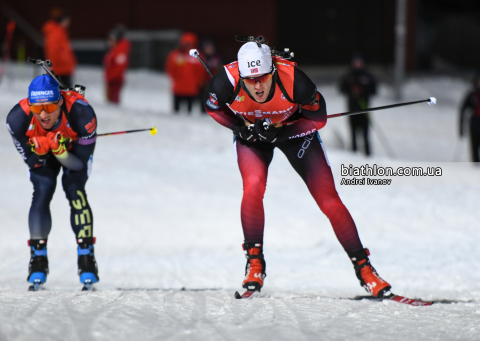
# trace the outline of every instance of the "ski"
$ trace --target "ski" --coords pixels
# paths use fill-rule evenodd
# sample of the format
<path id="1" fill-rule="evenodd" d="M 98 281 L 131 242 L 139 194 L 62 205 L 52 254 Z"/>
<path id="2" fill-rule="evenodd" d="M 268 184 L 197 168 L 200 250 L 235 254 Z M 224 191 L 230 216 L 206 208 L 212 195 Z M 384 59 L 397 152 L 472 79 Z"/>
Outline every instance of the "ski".
<path id="1" fill-rule="evenodd" d="M 257 290 L 252 290 L 254 291 L 248 290 L 241 295 L 240 294 L 237 290 L 234 295 L 236 299 L 248 299 L 253 298 L 255 293 L 259 293 L 259 291 Z"/>
<path id="2" fill-rule="evenodd" d="M 425 301 L 414 299 L 408 298 L 403 296 L 392 294 L 386 296 L 377 298 L 372 296 L 357 296 L 352 300 L 365 300 L 363 299 L 374 301 L 381 301 L 388 300 L 404 304 L 415 306 L 430 306 L 436 302 L 433 302 Z"/>
<path id="3" fill-rule="evenodd" d="M 403 304 L 415 306 L 431 306 L 436 302 L 417 300 L 419 299 L 413 299 L 395 294 L 391 294 L 386 296 L 377 298 L 372 296 L 364 295 L 366 296 L 357 296 L 353 298 L 350 298 L 350 300 L 360 300 L 381 301 L 388 300 Z M 259 290 L 247 290 L 241 295 L 237 290 L 234 295 L 235 299 L 250 299 L 258 296 Z"/>
<path id="4" fill-rule="evenodd" d="M 38 279 L 34 281 L 30 287 L 29 285 L 28 291 L 40 291 L 38 290 L 43 289 L 43 283 Z"/>
<path id="5" fill-rule="evenodd" d="M 83 285 L 82 291 L 94 291 L 93 284 L 91 281 L 92 280 L 87 279 L 86 281 L 85 279 L 84 287 Z"/>

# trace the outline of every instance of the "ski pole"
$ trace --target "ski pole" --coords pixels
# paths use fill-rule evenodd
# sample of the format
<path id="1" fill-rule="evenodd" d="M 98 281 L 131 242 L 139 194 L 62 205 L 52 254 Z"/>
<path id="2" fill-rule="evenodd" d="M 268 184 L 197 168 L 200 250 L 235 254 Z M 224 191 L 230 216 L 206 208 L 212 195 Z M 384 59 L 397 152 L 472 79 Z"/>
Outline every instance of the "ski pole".
<path id="1" fill-rule="evenodd" d="M 345 116 L 367 113 L 371 111 L 384 110 L 386 109 L 398 107 L 410 105 L 426 102 L 431 106 L 436 104 L 436 98 L 434 97 L 430 97 L 430 98 L 422 100 L 394 104 L 385 106 L 370 108 L 363 109 L 355 111 L 351 111 L 347 112 L 334 114 L 330 115 L 327 115 L 327 118 L 331 118 Z"/>
<path id="2" fill-rule="evenodd" d="M 201 63 L 205 69 L 212 78 L 215 76 L 213 74 L 201 57 L 196 49 L 191 49 L 189 52 L 190 56 L 198 59 Z M 246 122 L 248 126 L 250 122 L 247 120 L 241 115 L 231 108 L 229 104 L 227 103 L 226 105 L 231 109 L 236 116 L 245 122 Z"/>
<path id="3" fill-rule="evenodd" d="M 156 135 L 157 134 L 157 130 L 155 127 L 151 127 L 153 128 L 141 129 L 131 130 L 114 132 L 98 134 L 99 137 L 104 136 L 116 135 L 132 133 L 146 131 L 150 131 L 151 136 L 152 135 Z"/>
<path id="4" fill-rule="evenodd" d="M 189 52 L 190 56 L 198 59 L 201 63 L 205 69 L 213 79 L 214 76 L 213 73 L 211 71 L 203 60 L 200 56 L 197 50 L 195 49 L 191 49 Z"/>
<path id="5" fill-rule="evenodd" d="M 362 109 L 362 110 L 340 113 L 329 115 L 327 115 L 327 118 L 331 118 L 343 116 L 347 116 L 365 113 L 372 111 L 383 110 L 398 107 L 416 104 L 426 102 L 431 106 L 436 104 L 436 97 L 430 97 L 430 98 L 422 100 L 417 101 L 400 103 L 379 107 Z M 211 77 L 213 77 L 213 74 L 203 60 L 196 49 L 191 49 L 189 52 L 190 56 L 198 59 L 204 67 Z"/>

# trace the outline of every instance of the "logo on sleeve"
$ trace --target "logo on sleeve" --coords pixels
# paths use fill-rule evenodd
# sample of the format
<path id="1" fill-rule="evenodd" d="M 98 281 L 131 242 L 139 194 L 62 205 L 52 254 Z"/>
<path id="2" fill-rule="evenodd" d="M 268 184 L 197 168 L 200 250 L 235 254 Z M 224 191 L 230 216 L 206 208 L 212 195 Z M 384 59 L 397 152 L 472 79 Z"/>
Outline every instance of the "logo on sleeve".
<path id="1" fill-rule="evenodd" d="M 14 133 L 9 124 L 7 122 L 7 128 L 11 135 L 14 135 Z"/>
<path id="2" fill-rule="evenodd" d="M 97 126 L 96 119 L 97 118 L 92 118 L 94 119 L 85 126 L 85 127 L 88 133 L 92 134 L 95 130 Z"/>
<path id="3" fill-rule="evenodd" d="M 237 61 L 230 63 L 229 65 L 228 63 L 228 68 L 230 69 L 236 67 L 238 65 L 238 61 Z"/>
<path id="4" fill-rule="evenodd" d="M 209 98 L 206 103 L 209 107 L 216 110 L 217 109 L 219 109 L 217 97 L 215 93 L 210 93 L 209 96 Z"/>

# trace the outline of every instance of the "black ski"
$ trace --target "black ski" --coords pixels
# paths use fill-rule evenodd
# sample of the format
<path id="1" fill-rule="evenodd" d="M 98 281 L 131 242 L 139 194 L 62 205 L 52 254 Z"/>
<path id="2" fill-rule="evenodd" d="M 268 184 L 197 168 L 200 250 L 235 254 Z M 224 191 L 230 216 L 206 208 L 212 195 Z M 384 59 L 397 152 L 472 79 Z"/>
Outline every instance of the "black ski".
<path id="1" fill-rule="evenodd" d="M 38 279 L 34 281 L 30 287 L 29 285 L 28 291 L 40 291 L 38 290 L 43 289 L 43 283 Z"/>
<path id="2" fill-rule="evenodd" d="M 91 284 L 91 280 L 87 279 L 89 280 L 85 280 L 84 287 L 83 285 L 82 291 L 94 291 L 93 284 L 92 282 Z"/>

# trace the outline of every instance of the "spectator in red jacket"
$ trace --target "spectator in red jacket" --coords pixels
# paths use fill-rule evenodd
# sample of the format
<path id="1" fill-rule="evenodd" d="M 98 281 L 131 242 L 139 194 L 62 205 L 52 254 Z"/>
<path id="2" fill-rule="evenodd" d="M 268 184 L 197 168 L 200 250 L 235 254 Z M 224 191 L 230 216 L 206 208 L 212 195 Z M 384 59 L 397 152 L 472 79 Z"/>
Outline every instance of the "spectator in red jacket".
<path id="1" fill-rule="evenodd" d="M 175 113 L 179 113 L 180 102 L 186 101 L 188 105 L 188 111 L 190 114 L 192 107 L 192 102 L 197 98 L 201 91 L 202 87 L 208 80 L 208 75 L 199 60 L 189 55 L 189 50 L 197 47 L 198 39 L 195 34 L 189 32 L 182 35 L 179 43 L 179 47 L 171 52 L 167 57 L 166 65 L 165 69 L 172 81 L 174 100 L 174 109 Z"/>
<path id="2" fill-rule="evenodd" d="M 104 74 L 106 85 L 107 100 L 111 103 L 119 104 L 120 100 L 120 92 L 125 80 L 125 73 L 129 64 L 129 57 L 131 48 L 131 44 L 125 37 L 125 27 L 119 25 L 109 33 L 108 42 L 110 49 L 105 56 L 103 61 L 104 67 Z"/>
<path id="3" fill-rule="evenodd" d="M 69 14 L 63 10 L 55 6 L 50 13 L 50 20 L 46 22 L 42 28 L 42 32 L 44 36 L 44 50 L 45 58 L 50 60 L 54 64 L 52 68 L 56 75 L 60 77 L 64 84 L 68 87 L 72 87 L 72 77 L 76 67 L 77 61 L 70 42 L 68 29 L 70 25 L 71 21 Z"/>

